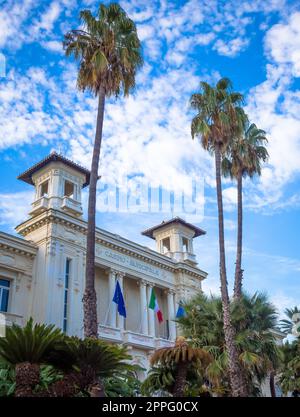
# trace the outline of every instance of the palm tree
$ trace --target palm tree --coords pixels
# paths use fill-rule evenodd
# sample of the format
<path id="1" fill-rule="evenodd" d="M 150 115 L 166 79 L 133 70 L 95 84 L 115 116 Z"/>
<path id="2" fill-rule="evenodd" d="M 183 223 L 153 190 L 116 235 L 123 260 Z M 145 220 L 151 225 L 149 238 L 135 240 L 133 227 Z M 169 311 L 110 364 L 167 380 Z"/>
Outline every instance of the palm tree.
<path id="1" fill-rule="evenodd" d="M 136 71 L 142 65 L 141 48 L 135 24 L 118 4 L 112 3 L 107 6 L 100 4 L 96 18 L 86 9 L 79 14 L 83 24 L 83 29 L 69 31 L 65 36 L 64 45 L 66 56 L 73 56 L 80 62 L 77 81 L 78 89 L 82 91 L 87 90 L 98 96 L 98 108 L 96 130 L 91 168 L 88 209 L 87 249 L 86 256 L 85 291 L 83 299 L 84 311 L 84 331 L 85 337 L 97 337 L 98 332 L 97 313 L 97 300 L 94 283 L 95 275 L 95 225 L 96 203 L 96 191 L 101 144 L 105 102 L 105 98 L 113 95 L 118 96 L 123 91 L 125 97 L 134 88 Z"/>
<path id="2" fill-rule="evenodd" d="M 287 319 L 284 319 L 280 320 L 281 325 L 281 329 L 284 333 L 288 334 L 292 334 L 293 328 L 295 324 L 293 318 L 295 314 L 299 314 L 300 312 L 299 308 L 296 306 L 290 309 L 286 308 L 284 312 L 287 317 Z"/>
<path id="3" fill-rule="evenodd" d="M 230 304 L 228 292 L 226 268 L 224 233 L 224 222 L 222 193 L 221 170 L 221 156 L 225 152 L 230 140 L 241 132 L 245 118 L 245 114 L 240 106 L 243 100 L 243 96 L 240 93 L 232 92 L 231 81 L 226 78 L 221 78 L 214 87 L 205 82 L 200 82 L 201 92 L 192 95 L 190 100 L 192 108 L 198 111 L 197 115 L 193 118 L 191 126 L 191 133 L 193 138 L 196 136 L 200 137 L 203 148 L 215 154 L 216 183 L 218 210 L 219 234 L 220 274 L 222 303 L 225 340 L 228 353 L 230 381 L 233 396 L 245 396 L 246 388 L 241 373 L 236 346 L 234 342 L 235 334 L 230 317 Z"/>
<path id="4" fill-rule="evenodd" d="M 176 369 L 176 374 L 172 393 L 174 397 L 183 397 L 187 379 L 188 368 L 191 363 L 196 368 L 201 369 L 204 371 L 212 359 L 210 354 L 202 349 L 190 347 L 184 337 L 177 337 L 174 347 L 161 348 L 154 352 L 150 359 L 150 364 L 152 365 L 159 364 L 164 367 L 170 367 L 174 366 Z"/>
<path id="5" fill-rule="evenodd" d="M 27 323 L 23 329 L 15 324 L 7 328 L 5 337 L 0 338 L 0 359 L 4 360 L 8 363 L 15 366 L 15 375 L 16 385 L 15 396 L 19 397 L 28 396 L 33 396 L 33 389 L 40 381 L 40 364 L 45 362 L 46 358 L 49 353 L 56 345 L 62 341 L 63 335 L 60 329 L 55 329 L 54 325 L 34 324 L 31 318 Z"/>
<path id="6" fill-rule="evenodd" d="M 237 241 L 237 249 L 235 270 L 234 291 L 234 298 L 241 297 L 242 291 L 242 281 L 243 271 L 241 267 L 242 257 L 242 237 L 243 215 L 243 205 L 242 196 L 243 178 L 247 176 L 251 178 L 256 174 L 261 175 L 261 163 L 266 161 L 268 157 L 268 153 L 264 145 L 267 141 L 266 132 L 260 129 L 259 130 L 255 124 L 246 123 L 242 135 L 236 137 L 230 142 L 225 156 L 222 161 L 222 170 L 225 177 L 228 176 L 237 180 L 237 198 L 238 218 Z"/>
<path id="7" fill-rule="evenodd" d="M 278 368 L 278 350 L 272 330 L 277 327 L 277 316 L 274 307 L 263 294 L 257 294 L 250 296 L 243 294 L 241 298 L 230 304 L 232 323 L 235 329 L 235 343 L 237 347 L 239 363 L 246 383 L 247 394 L 253 396 L 260 395 L 260 385 L 268 375 L 271 370 Z M 185 304 L 186 316 L 178 320 L 181 330 L 185 336 L 190 337 L 192 346 L 199 347 L 211 353 L 213 360 L 206 369 L 206 376 L 212 387 L 212 391 L 218 395 L 228 395 L 230 391 L 228 369 L 228 354 L 225 348 L 222 312 L 222 302 L 220 298 L 214 296 L 208 297 L 201 293 Z"/>
<path id="8" fill-rule="evenodd" d="M 287 342 L 283 344 L 280 348 L 281 352 L 281 359 L 280 376 L 279 381 L 284 394 L 286 395 L 290 392 L 296 392 L 300 393 L 300 338 L 291 342 Z"/>

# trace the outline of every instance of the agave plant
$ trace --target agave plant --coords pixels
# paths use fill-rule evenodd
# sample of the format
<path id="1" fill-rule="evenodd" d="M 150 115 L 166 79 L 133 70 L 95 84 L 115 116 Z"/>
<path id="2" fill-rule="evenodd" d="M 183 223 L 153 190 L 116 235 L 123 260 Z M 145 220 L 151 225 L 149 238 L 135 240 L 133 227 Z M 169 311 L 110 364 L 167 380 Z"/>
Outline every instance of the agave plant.
<path id="1" fill-rule="evenodd" d="M 63 335 L 60 329 L 56 329 L 54 325 L 34 324 L 32 317 L 23 328 L 14 324 L 6 329 L 6 336 L 0 339 L 0 358 L 10 364 L 15 366 L 15 379 L 16 383 L 15 396 L 34 396 L 33 390 L 35 386 L 39 384 L 40 380 L 40 364 L 45 362 L 46 357 L 62 339 Z"/>
<path id="2" fill-rule="evenodd" d="M 163 366 L 170 367 L 175 366 L 176 370 L 176 374 L 172 394 L 176 397 L 183 397 L 187 380 L 188 367 L 191 363 L 196 368 L 205 372 L 206 368 L 212 360 L 212 356 L 207 352 L 200 348 L 194 348 L 189 345 L 184 337 L 181 336 L 176 339 L 175 346 L 173 347 L 162 348 L 155 351 L 150 360 L 151 365 L 159 364 Z"/>

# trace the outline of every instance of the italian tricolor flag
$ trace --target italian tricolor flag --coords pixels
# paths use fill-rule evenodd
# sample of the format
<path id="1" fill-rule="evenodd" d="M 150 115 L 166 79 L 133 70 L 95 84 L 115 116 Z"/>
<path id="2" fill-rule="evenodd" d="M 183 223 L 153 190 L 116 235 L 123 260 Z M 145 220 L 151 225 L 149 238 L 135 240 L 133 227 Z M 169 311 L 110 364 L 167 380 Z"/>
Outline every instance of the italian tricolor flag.
<path id="1" fill-rule="evenodd" d="M 156 313 L 159 323 L 160 323 L 163 321 L 163 317 L 162 312 L 159 307 L 155 294 L 153 288 L 152 289 L 151 296 L 149 306 L 150 309 L 154 310 L 155 314 Z"/>

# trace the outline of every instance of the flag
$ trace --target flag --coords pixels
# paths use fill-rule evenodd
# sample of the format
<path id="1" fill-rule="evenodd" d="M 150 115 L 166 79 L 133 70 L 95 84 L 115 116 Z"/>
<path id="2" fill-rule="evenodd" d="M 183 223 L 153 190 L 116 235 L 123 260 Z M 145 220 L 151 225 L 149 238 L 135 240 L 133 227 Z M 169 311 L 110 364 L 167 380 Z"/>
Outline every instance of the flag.
<path id="1" fill-rule="evenodd" d="M 120 285 L 117 279 L 116 284 L 116 286 L 114 296 L 112 301 L 117 304 L 118 308 L 118 313 L 122 316 L 126 318 L 126 311 L 124 299 Z"/>
<path id="2" fill-rule="evenodd" d="M 163 317 L 162 312 L 159 307 L 155 294 L 153 288 L 152 289 L 149 306 L 150 309 L 154 310 L 155 314 L 156 313 L 159 323 L 160 323 L 163 321 Z"/>
<path id="3" fill-rule="evenodd" d="M 180 318 L 185 317 L 186 313 L 185 309 L 184 308 L 180 302 L 178 308 L 176 315 L 176 318 Z"/>

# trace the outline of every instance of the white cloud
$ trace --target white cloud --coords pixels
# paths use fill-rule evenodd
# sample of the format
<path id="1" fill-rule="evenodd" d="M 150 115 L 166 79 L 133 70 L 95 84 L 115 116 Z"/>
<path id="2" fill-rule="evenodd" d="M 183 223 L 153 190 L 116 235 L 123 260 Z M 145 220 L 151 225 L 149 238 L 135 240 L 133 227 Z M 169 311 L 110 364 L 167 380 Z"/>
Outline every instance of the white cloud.
<path id="1" fill-rule="evenodd" d="M 21 29 L 22 24 L 24 23 L 30 14 L 31 10 L 33 6 L 34 2 L 33 0 L 24 0 L 21 5 L 17 3 L 12 0 L 7 1 L 1 5 L 0 16 L 0 47 L 4 47 L 8 42 L 13 45 L 17 47 L 21 45 L 25 38 L 25 34 Z"/>
<path id="2" fill-rule="evenodd" d="M 49 32 L 53 29 L 55 22 L 59 16 L 61 11 L 61 7 L 57 1 L 53 1 L 50 5 L 51 6 L 47 7 L 40 17 L 40 19 L 35 22 L 31 28 L 32 32 L 38 33 L 44 30 L 44 31 Z"/>
<path id="3" fill-rule="evenodd" d="M 272 59 L 279 64 L 288 64 L 291 66 L 292 74 L 298 78 L 300 75 L 300 12 L 296 12 L 289 17 L 287 23 L 280 23 L 275 25 L 268 31 L 265 42 L 266 48 Z"/>
<path id="4" fill-rule="evenodd" d="M 7 227 L 7 225 L 12 232 L 17 225 L 23 221 L 28 217 L 28 213 L 30 210 L 30 205 L 33 200 L 34 193 L 31 191 L 24 191 L 26 192 L 10 193 L 4 193 L 0 194 L 0 225 Z"/>
<path id="5" fill-rule="evenodd" d="M 214 45 L 213 49 L 217 50 L 218 54 L 226 56 L 231 57 L 237 56 L 236 55 L 247 47 L 249 42 L 247 39 L 237 38 L 228 41 L 224 41 L 221 39 L 217 40 L 217 41 Z"/>
<path id="6" fill-rule="evenodd" d="M 286 23 L 277 24 L 270 28 L 266 35 L 265 45 L 267 54 L 273 62 L 267 65 L 267 74 L 264 82 L 251 89 L 248 95 L 248 105 L 247 110 L 252 119 L 261 128 L 267 131 L 269 139 L 268 150 L 270 156 L 269 163 L 262 171 L 262 175 L 259 184 L 255 183 L 255 189 L 249 183 L 248 192 L 248 207 L 258 210 L 270 209 L 281 210 L 285 207 L 290 207 L 294 202 L 297 206 L 298 195 L 285 195 L 285 186 L 300 175 L 300 118 L 299 114 L 300 106 L 299 102 L 300 92 L 292 87 L 293 77 L 298 74 L 298 63 L 295 57 L 298 53 L 300 31 L 298 31 L 297 23 L 300 19 L 300 13 L 293 13 Z"/>
<path id="7" fill-rule="evenodd" d="M 54 40 L 50 41 L 41 42 L 41 46 L 42 46 L 50 51 L 57 52 L 62 54 L 63 52 L 63 46 L 61 41 L 57 41 Z"/>

